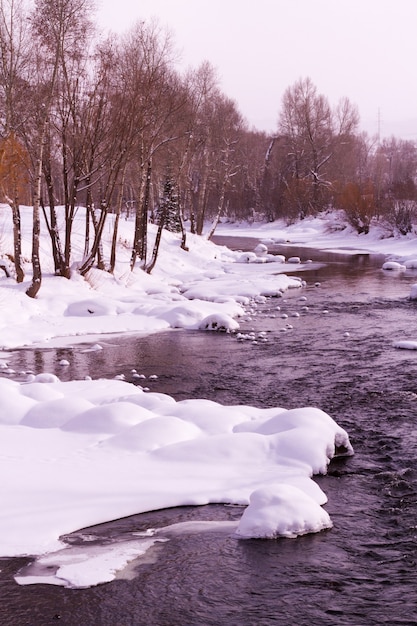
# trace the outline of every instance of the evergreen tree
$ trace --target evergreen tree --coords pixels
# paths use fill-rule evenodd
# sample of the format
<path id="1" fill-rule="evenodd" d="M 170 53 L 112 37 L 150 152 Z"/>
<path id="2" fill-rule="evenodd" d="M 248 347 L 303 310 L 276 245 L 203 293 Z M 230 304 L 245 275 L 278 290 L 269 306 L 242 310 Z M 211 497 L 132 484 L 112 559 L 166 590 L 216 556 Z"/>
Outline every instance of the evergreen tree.
<path id="1" fill-rule="evenodd" d="M 158 226 L 151 261 L 146 267 L 146 271 L 150 274 L 156 263 L 159 250 L 162 234 L 164 228 L 172 232 L 182 232 L 179 210 L 178 194 L 176 192 L 175 185 L 170 175 L 166 175 L 162 196 L 158 207 L 156 210 L 156 219 Z"/>
<path id="2" fill-rule="evenodd" d="M 175 184 L 171 176 L 168 174 L 165 179 L 162 196 L 156 213 L 157 223 L 160 224 L 162 223 L 163 227 L 170 231 L 176 233 L 181 232 L 181 226 L 179 210 L 179 200 Z"/>

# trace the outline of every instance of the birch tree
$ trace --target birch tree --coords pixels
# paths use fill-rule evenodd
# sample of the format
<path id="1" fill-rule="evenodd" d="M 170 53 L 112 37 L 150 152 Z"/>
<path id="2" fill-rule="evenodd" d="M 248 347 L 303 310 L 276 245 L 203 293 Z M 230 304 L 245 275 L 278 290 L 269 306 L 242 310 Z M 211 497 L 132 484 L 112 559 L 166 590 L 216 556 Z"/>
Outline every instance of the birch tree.
<path id="1" fill-rule="evenodd" d="M 0 84 L 3 115 L 2 124 L 1 166 L 2 177 L 1 190 L 4 201 L 8 203 L 12 211 L 14 250 L 14 264 L 17 282 L 22 282 L 24 278 L 21 245 L 21 226 L 20 203 L 28 174 L 28 161 L 25 149 L 19 137 L 21 130 L 21 119 L 24 114 L 24 103 L 26 99 L 30 46 L 28 38 L 27 17 L 24 5 L 21 0 L 0 0 Z"/>
<path id="2" fill-rule="evenodd" d="M 31 297 L 36 297 L 41 285 L 42 276 L 39 252 L 41 190 L 44 154 L 49 130 L 51 110 L 55 94 L 56 87 L 60 80 L 65 80 L 69 59 L 74 59 L 85 44 L 91 29 L 91 15 L 92 5 L 90 0 L 35 0 L 35 5 L 31 17 L 31 25 L 33 34 L 38 44 L 37 66 L 38 74 L 38 93 L 39 97 L 37 113 L 37 126 L 35 136 L 33 156 L 33 212 L 32 255 L 33 277 L 32 282 L 25 293 Z"/>

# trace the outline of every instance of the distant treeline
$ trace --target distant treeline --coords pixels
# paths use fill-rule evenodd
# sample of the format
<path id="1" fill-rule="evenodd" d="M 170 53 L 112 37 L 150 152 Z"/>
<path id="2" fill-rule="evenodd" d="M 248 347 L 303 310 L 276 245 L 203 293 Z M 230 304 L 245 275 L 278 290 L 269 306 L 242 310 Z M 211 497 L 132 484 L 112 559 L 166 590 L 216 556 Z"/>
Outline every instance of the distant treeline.
<path id="1" fill-rule="evenodd" d="M 181 74 L 177 69 L 172 38 L 155 22 L 139 22 L 124 34 L 104 36 L 94 29 L 94 12 L 91 0 L 35 0 L 29 7 L 24 0 L 0 0 L 0 201 L 10 205 L 14 231 L 13 257 L 17 281 L 25 279 L 21 255 L 20 204 L 33 205 L 33 281 L 26 293 L 35 296 L 41 284 L 39 233 L 41 219 L 45 219 L 50 233 L 56 274 L 69 277 L 71 262 L 71 235 L 76 207 L 81 204 L 87 208 L 84 257 L 79 268 L 84 275 L 95 264 L 112 272 L 115 264 L 118 219 L 123 213 L 133 219 L 131 267 L 138 261 L 149 272 L 157 259 L 159 238 L 151 252 L 147 248 L 147 226 L 150 220 L 159 224 L 159 237 L 163 227 L 182 232 L 182 246 L 186 249 L 186 231 L 201 234 L 208 219 L 214 229 L 220 217 L 243 220 L 283 218 L 292 221 L 330 208 L 343 209 L 357 232 L 367 232 L 372 219 L 382 217 L 402 233 L 411 231 L 417 197 L 416 181 L 417 143 L 393 137 L 382 142 L 359 131 L 359 116 L 356 106 L 344 98 L 333 108 L 308 77 L 300 80 L 286 90 L 281 103 L 277 103 L 277 129 L 273 137 L 250 127 L 240 114 L 237 103 L 222 93 L 214 70 L 208 62 Z M 102 259 L 100 242 L 108 212 L 115 213 L 112 258 Z M 65 227 L 59 229 L 57 207 L 64 207 Z"/>

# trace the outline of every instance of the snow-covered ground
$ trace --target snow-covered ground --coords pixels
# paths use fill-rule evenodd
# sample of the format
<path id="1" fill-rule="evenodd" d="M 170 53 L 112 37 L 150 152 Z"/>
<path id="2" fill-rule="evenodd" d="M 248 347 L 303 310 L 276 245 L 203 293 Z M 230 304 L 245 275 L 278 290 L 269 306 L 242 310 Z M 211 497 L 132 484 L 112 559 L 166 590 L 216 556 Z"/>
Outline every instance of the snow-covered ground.
<path id="1" fill-rule="evenodd" d="M 146 392 L 126 382 L 113 380 L 50 382 L 51 376 L 44 375 L 25 385 L 0 378 L 1 451 L 0 462 L 1 477 L 0 555 L 42 554 L 41 564 L 60 565 L 56 575 L 36 569 L 37 577 L 30 571 L 20 582 L 47 582 L 82 586 L 110 580 L 120 566 L 144 552 L 164 531 L 98 550 L 63 548 L 58 536 L 84 527 L 136 513 L 168 507 L 214 503 L 250 504 L 239 524 L 230 531 L 241 537 L 260 537 L 293 536 L 332 527 L 329 516 L 322 507 L 327 497 L 311 478 L 314 474 L 325 473 L 329 461 L 338 449 L 349 455 L 352 451 L 347 434 L 326 413 L 314 408 L 290 410 L 244 406 L 223 406 L 208 400 L 198 399 L 179 402 L 163 394 Z"/>
<path id="2" fill-rule="evenodd" d="M 0 349 L 10 349 L 36 343 L 50 345 L 51 339 L 63 343 L 91 334 L 130 332 L 152 332 L 170 328 L 200 329 L 213 328 L 237 329 L 239 317 L 243 314 L 245 305 L 256 298 L 284 293 L 288 288 L 300 288 L 303 267 L 267 253 L 268 243 L 283 241 L 314 248 L 349 251 L 362 250 L 385 253 L 400 266 L 417 262 L 417 236 L 382 238 L 382 230 L 376 229 L 366 236 L 360 236 L 340 221 L 338 213 L 307 219 L 285 228 L 284 222 L 260 225 L 220 224 L 216 234 L 258 237 L 263 243 L 263 250 L 250 253 L 233 252 L 199 237 L 188 235 L 189 253 L 180 248 L 178 236 L 165 232 L 157 264 L 151 275 L 137 269 L 130 273 L 129 267 L 133 222 L 120 220 L 117 263 L 114 275 L 93 269 L 84 280 L 75 271 L 71 280 L 53 276 L 50 241 L 44 226 L 41 243 L 42 287 L 36 299 L 31 301 L 25 294 L 31 277 L 29 261 L 25 265 L 26 281 L 19 285 L 0 271 Z M 0 252 L 4 262 L 13 252 L 10 209 L 2 205 L 0 209 Z M 75 261 L 81 261 L 83 246 L 84 211 L 80 208 L 74 225 L 73 256 Z M 23 224 L 23 256 L 29 260 L 31 255 L 31 209 L 22 209 Z M 103 247 L 108 259 L 111 234 L 110 222 Z"/>
<path id="3" fill-rule="evenodd" d="M 322 213 L 316 217 L 310 217 L 287 226 L 283 220 L 276 222 L 259 224 L 255 223 L 250 226 L 245 223 L 223 223 L 218 226 L 216 234 L 240 236 L 249 236 L 256 237 L 268 244 L 268 242 L 287 242 L 291 244 L 325 250 L 343 251 L 344 253 L 361 251 L 385 254 L 403 260 L 417 257 L 417 223 L 415 227 L 415 232 L 405 236 L 393 233 L 393 229 L 378 223 L 371 226 L 369 234 L 358 234 L 352 226 L 348 225 L 342 211 Z"/>
<path id="4" fill-rule="evenodd" d="M 181 250 L 178 236 L 165 232 L 157 264 L 151 275 L 136 268 L 132 274 L 129 268 L 131 239 L 133 234 L 133 222 L 121 220 L 117 261 L 114 275 L 93 269 L 84 280 L 75 271 L 71 280 L 53 276 L 50 241 L 47 233 L 43 232 L 41 247 L 42 286 L 36 300 L 31 300 L 24 294 L 31 279 L 30 264 L 26 262 L 27 279 L 20 285 L 0 272 L 0 348 L 7 349 L 37 343 L 45 343 L 57 337 L 75 339 L 84 335 L 127 332 L 150 332 L 173 328 L 197 329 L 218 325 L 229 329 L 238 328 L 237 320 L 243 313 L 245 304 L 260 295 L 279 295 L 287 289 L 300 286 L 300 280 L 286 276 L 284 263 L 263 263 L 262 271 L 249 271 L 243 255 L 215 245 L 202 238 L 190 235 L 187 241 L 189 252 Z M 10 210 L 2 208 L 0 214 L 1 252 L 12 254 L 13 250 L 10 228 Z M 83 245 L 84 211 L 80 209 L 74 226 L 73 255 L 76 262 L 81 260 Z M 31 251 L 31 209 L 23 209 L 24 258 L 30 259 Z M 107 229 L 104 249 L 108 260 L 111 231 Z"/>
<path id="5" fill-rule="evenodd" d="M 282 408 L 228 407 L 200 399 L 177 402 L 170 396 L 148 392 L 120 380 L 105 380 L 61 382 L 50 374 L 28 375 L 23 384 L 7 379 L 7 356 L 0 360 L 5 376 L 0 379 L 0 470 L 1 476 L 0 555 L 40 555 L 37 564 L 17 577 L 20 583 L 44 582 L 81 587 L 113 579 L 115 572 L 173 531 L 168 528 L 138 536 L 137 540 L 88 549 L 65 546 L 58 537 L 77 529 L 138 512 L 174 506 L 225 502 L 249 505 L 237 526 L 224 526 L 238 538 L 293 536 L 332 527 L 324 507 L 326 496 L 312 479 L 313 474 L 324 473 L 334 453 L 353 454 L 347 433 L 323 411 L 306 407 L 288 411 Z M 270 295 L 278 296 L 291 288 L 301 289 L 303 265 L 272 258 L 267 251 L 268 242 L 285 241 L 326 249 L 372 250 L 390 255 L 387 261 L 398 263 L 397 272 L 417 259 L 417 238 L 380 239 L 380 233 L 359 237 L 348 228 L 336 227 L 335 215 L 305 221 L 287 228 L 282 223 L 259 226 L 221 225 L 217 233 L 259 237 L 264 243 L 255 253 L 237 253 L 196 237 L 188 237 L 189 253 L 180 249 L 177 235 L 165 234 L 155 271 L 150 276 L 138 269 L 129 272 L 129 244 L 133 224 L 123 221 L 120 229 L 118 260 L 114 276 L 93 269 L 85 281 L 75 273 L 71 280 L 53 277 L 48 238 L 43 228 L 41 260 L 44 274 L 39 297 L 32 301 L 24 294 L 30 279 L 29 262 L 25 267 L 27 277 L 21 286 L 0 273 L 0 346 L 7 349 L 36 344 L 66 343 L 93 335 L 95 344 L 102 333 L 151 332 L 169 328 L 237 330 L 246 305 Z M 1 207 L 1 254 L 12 253 L 9 209 Z M 24 209 L 24 257 L 30 258 L 30 209 Z M 82 209 L 75 224 L 78 237 L 74 242 L 74 259 L 82 249 Z"/>

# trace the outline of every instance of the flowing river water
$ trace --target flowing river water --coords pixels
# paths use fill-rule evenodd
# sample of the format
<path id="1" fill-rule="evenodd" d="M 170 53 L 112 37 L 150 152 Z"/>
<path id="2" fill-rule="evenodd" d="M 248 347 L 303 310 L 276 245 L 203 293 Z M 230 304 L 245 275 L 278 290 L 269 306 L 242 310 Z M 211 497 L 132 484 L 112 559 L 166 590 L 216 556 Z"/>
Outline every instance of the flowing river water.
<path id="1" fill-rule="evenodd" d="M 61 379 L 111 377 L 122 373 L 130 381 L 132 369 L 158 378 L 145 380 L 151 390 L 167 393 L 178 399 L 207 398 L 225 404 L 248 404 L 265 407 L 282 406 L 288 408 L 316 406 L 330 414 L 349 433 L 356 455 L 330 464 L 328 475 L 316 479 L 329 498 L 326 508 L 335 524 L 331 530 L 294 539 L 238 541 L 225 532 L 184 533 L 152 548 L 143 559 L 133 564 L 129 576 L 96 587 L 74 590 L 48 585 L 18 586 L 13 577 L 30 559 L 0 559 L 0 625 L 5 626 L 46 626 L 57 622 L 69 626 L 337 626 L 415 625 L 417 621 L 417 351 L 395 349 L 395 340 L 417 340 L 417 303 L 408 299 L 411 284 L 417 282 L 417 271 L 394 273 L 381 270 L 383 256 L 363 254 L 338 254 L 277 246 L 275 252 L 320 261 L 302 274 L 307 286 L 260 304 L 242 321 L 242 332 L 264 331 L 266 341 L 254 343 L 231 334 L 173 331 L 145 337 L 100 338 L 101 352 L 83 352 L 79 346 L 57 349 L 16 350 L 8 361 L 16 371 L 55 372 Z M 214 505 L 203 507 L 184 507 L 138 515 L 74 533 L 67 542 L 81 545 L 91 539 L 106 542 L 124 539 L 139 531 L 189 520 L 237 520 L 242 515 L 242 507 Z M 230 246 L 253 249 L 255 241 L 217 240 Z M 64 373 L 58 363 L 65 357 L 71 362 Z"/>

